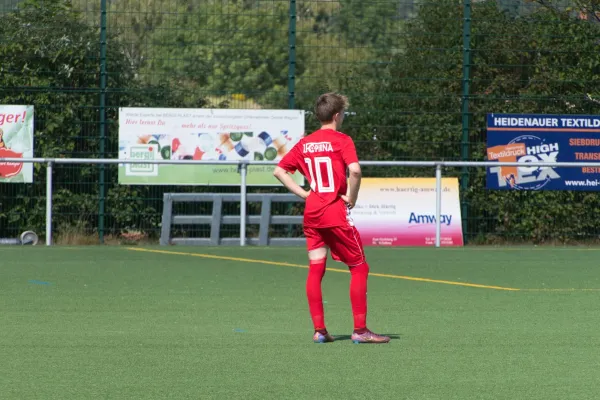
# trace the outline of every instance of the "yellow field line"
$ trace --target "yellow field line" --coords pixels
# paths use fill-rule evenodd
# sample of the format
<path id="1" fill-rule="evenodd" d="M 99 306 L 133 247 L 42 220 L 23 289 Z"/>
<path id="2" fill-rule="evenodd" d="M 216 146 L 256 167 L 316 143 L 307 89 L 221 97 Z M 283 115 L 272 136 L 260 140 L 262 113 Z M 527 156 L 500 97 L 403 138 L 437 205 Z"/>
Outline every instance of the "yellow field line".
<path id="1" fill-rule="evenodd" d="M 600 289 L 575 288 L 556 288 L 552 289 L 522 289 L 522 291 L 531 292 L 571 292 L 600 291 Z"/>
<path id="2" fill-rule="evenodd" d="M 155 250 L 139 248 L 133 248 L 131 247 L 127 250 L 142 252 L 196 257 L 221 260 L 238 261 L 240 262 L 292 267 L 308 269 L 308 266 L 305 265 L 256 259 L 252 259 L 224 256 L 196 253 L 182 252 L 162 250 Z M 508 291 L 519 291 L 522 289 L 514 288 L 460 282 L 425 278 L 375 273 L 369 273 L 370 276 L 389 278 L 423 282 L 445 284 L 450 285 L 489 289 Z M 346 273 L 350 272 L 345 269 L 329 268 L 329 266 L 326 271 Z"/>

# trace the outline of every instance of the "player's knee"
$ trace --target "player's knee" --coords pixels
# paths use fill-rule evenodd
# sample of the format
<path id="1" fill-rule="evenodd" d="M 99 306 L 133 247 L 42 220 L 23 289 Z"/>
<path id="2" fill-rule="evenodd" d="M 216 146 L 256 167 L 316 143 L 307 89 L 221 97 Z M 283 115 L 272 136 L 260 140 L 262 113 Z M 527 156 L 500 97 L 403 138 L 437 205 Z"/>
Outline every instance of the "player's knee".
<path id="1" fill-rule="evenodd" d="M 322 258 L 318 260 L 310 260 L 308 264 L 309 264 L 309 268 L 308 273 L 311 274 L 316 274 L 321 276 L 325 275 L 325 265 L 327 260 L 326 258 Z"/>
<path id="2" fill-rule="evenodd" d="M 312 266 L 310 267 L 319 265 L 323 264 L 326 264 L 326 259 L 324 256 L 323 258 L 317 259 L 313 259 L 309 260 L 309 265 Z"/>
<path id="3" fill-rule="evenodd" d="M 350 267 L 350 272 L 353 274 L 359 274 L 368 275 L 370 268 L 367 262 L 363 261 L 363 262 L 356 265 Z"/>

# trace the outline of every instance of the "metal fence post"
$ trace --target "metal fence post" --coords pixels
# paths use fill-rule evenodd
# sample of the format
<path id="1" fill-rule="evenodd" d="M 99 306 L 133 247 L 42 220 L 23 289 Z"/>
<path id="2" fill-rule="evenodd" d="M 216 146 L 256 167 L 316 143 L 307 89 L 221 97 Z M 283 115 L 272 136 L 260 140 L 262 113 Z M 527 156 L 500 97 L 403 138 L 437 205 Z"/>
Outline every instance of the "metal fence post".
<path id="1" fill-rule="evenodd" d="M 441 241 L 441 215 L 442 193 L 442 165 L 437 163 L 436 168 L 436 217 L 435 221 L 436 225 L 435 234 L 436 235 L 435 240 L 435 247 L 440 247 Z"/>
<path id="2" fill-rule="evenodd" d="M 100 4 L 101 8 L 100 15 L 100 79 L 99 118 L 99 148 L 100 158 L 105 158 L 106 136 L 106 99 L 107 77 L 106 62 L 107 64 L 107 0 L 101 0 Z M 99 242 L 104 244 L 105 214 L 105 197 L 106 192 L 105 181 L 105 164 L 100 164 L 99 173 L 99 200 L 98 223 Z"/>
<path id="3" fill-rule="evenodd" d="M 247 200 L 247 189 L 246 185 L 247 171 L 247 164 L 244 162 L 240 163 L 241 184 L 240 191 L 241 195 L 240 202 L 240 246 L 245 246 L 246 242 L 246 234 Z"/>
<path id="4" fill-rule="evenodd" d="M 296 63 L 296 40 L 297 8 L 296 0 L 290 0 L 289 7 L 289 15 L 288 38 L 289 45 L 288 66 L 288 109 L 293 110 L 295 107 L 295 85 Z M 289 224 L 288 227 L 288 237 L 291 237 L 293 230 L 293 225 Z M 289 203 L 286 208 L 289 214 L 293 208 L 293 204 Z"/>
<path id="5" fill-rule="evenodd" d="M 290 0 L 289 15 L 289 22 L 288 37 L 289 47 L 288 70 L 288 109 L 295 109 L 295 85 L 296 63 L 296 13 L 296 0 Z"/>
<path id="6" fill-rule="evenodd" d="M 53 161 L 51 160 L 47 162 L 46 187 L 46 246 L 52 246 L 52 185 Z"/>
<path id="7" fill-rule="evenodd" d="M 471 0 L 464 0 L 463 5 L 463 11 L 464 15 L 463 22 L 463 68 L 462 91 L 462 128 L 461 151 L 461 160 L 465 161 L 469 161 L 469 127 L 470 121 L 469 106 L 470 84 L 470 70 L 472 57 L 471 52 Z M 464 199 L 461 203 L 461 210 L 463 230 L 463 235 L 466 241 L 468 211 L 468 204 Z M 461 173 L 460 189 L 463 194 L 467 192 L 469 177 L 469 172 L 467 167 L 463 165 Z"/>

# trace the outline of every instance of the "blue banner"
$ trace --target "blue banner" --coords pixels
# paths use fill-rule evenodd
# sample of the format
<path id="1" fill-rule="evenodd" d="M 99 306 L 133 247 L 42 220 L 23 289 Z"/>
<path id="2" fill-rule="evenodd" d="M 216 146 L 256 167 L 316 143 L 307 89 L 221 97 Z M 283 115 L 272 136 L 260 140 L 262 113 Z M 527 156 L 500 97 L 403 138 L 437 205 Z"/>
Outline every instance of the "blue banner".
<path id="1" fill-rule="evenodd" d="M 515 114 L 487 114 L 487 161 L 523 162 L 600 162 L 600 116 L 577 115 Z M 498 167 L 487 168 L 487 189 L 507 190 L 565 190 L 596 191 L 600 190 L 600 168 L 594 167 Z"/>

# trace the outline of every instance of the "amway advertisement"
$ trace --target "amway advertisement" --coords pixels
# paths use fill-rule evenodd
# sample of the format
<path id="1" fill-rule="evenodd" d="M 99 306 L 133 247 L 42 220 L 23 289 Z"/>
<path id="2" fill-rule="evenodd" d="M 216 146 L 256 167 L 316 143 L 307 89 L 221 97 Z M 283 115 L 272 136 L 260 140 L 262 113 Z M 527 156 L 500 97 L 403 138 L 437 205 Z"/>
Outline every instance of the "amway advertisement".
<path id="1" fill-rule="evenodd" d="M 436 218 L 436 178 L 363 178 L 357 203 L 351 211 L 351 216 L 365 246 L 435 246 Z M 462 226 L 459 198 L 459 187 L 457 178 L 442 178 L 441 232 L 441 246 L 463 246 Z"/>
<path id="2" fill-rule="evenodd" d="M 26 105 L 0 105 L 0 158 L 33 158 L 34 111 L 34 107 Z M 0 162 L 0 183 L 33 183 L 33 163 Z"/>
<path id="3" fill-rule="evenodd" d="M 255 110 L 144 108 L 120 108 L 119 113 L 119 159 L 154 160 L 159 159 L 216 161 L 215 165 L 119 164 L 119 184 L 171 185 L 240 185 L 240 176 L 237 166 L 227 165 L 218 165 L 219 161 L 256 160 L 278 161 L 304 136 L 304 110 Z M 281 185 L 272 175 L 275 166 L 248 166 L 247 185 Z M 301 174 L 293 174 L 294 179 L 301 184 L 305 181 Z"/>
<path id="4" fill-rule="evenodd" d="M 600 162 L 600 117 L 583 115 L 511 114 L 487 114 L 487 157 L 488 161 L 513 162 Z M 600 167 L 513 167 L 499 166 L 487 169 L 487 188 L 499 190 L 563 190 L 596 191 L 600 190 Z"/>

